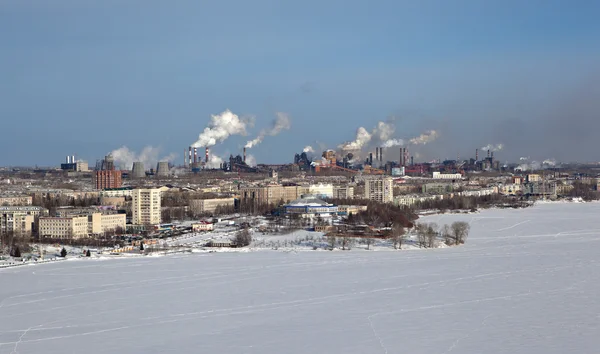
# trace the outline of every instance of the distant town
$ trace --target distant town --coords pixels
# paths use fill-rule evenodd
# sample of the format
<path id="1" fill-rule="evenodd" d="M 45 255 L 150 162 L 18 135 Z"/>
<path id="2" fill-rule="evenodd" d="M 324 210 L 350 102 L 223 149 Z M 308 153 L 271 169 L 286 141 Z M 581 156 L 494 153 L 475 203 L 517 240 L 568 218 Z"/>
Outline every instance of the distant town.
<path id="1" fill-rule="evenodd" d="M 216 166 L 210 166 L 210 148 L 203 149 L 204 159 L 198 158 L 198 148 L 190 147 L 185 150 L 183 162 L 180 166 L 167 161 L 158 161 L 155 166 L 145 166 L 143 162 L 134 161 L 128 169 L 118 169 L 112 153 L 98 160 L 92 170 L 87 163 L 70 154 L 56 168 L 4 168 L 0 170 L 1 182 L 0 208 L 1 234 L 0 251 L 5 255 L 43 259 L 46 248 L 40 245 L 74 245 L 82 247 L 78 252 L 103 249 L 111 254 L 138 253 L 151 245 L 161 245 L 162 250 L 182 244 L 171 241 L 193 236 L 194 247 L 245 247 L 253 244 L 251 235 L 304 230 L 320 232 L 327 247 L 337 247 L 328 237 L 358 239 L 373 238 L 384 240 L 415 233 L 419 213 L 455 210 L 469 212 L 488 207 L 524 207 L 536 200 L 598 200 L 598 167 L 593 165 L 558 165 L 554 163 L 505 165 L 496 160 L 493 148 L 476 149 L 471 159 L 428 162 L 417 162 L 406 147 L 392 148 L 374 147 L 361 161 L 351 152 L 328 150 L 316 155 L 311 147 L 295 155 L 289 164 L 247 164 L 246 149 Z M 440 240 L 449 239 L 437 228 L 434 232 Z M 263 238 L 261 243 L 255 240 L 254 244 L 274 246 Z M 395 150 L 397 159 L 389 160 Z"/>

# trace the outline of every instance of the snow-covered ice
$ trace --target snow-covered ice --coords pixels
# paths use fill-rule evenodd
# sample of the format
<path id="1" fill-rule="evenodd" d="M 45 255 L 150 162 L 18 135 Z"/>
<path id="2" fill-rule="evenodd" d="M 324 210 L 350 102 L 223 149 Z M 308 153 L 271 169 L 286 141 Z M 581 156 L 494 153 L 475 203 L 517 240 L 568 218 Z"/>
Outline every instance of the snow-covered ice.
<path id="1" fill-rule="evenodd" d="M 452 248 L 408 251 L 289 252 L 265 251 L 242 253 L 209 253 L 108 260 L 87 259 L 0 270 L 0 353 L 346 353 L 524 353 L 596 353 L 600 351 L 600 279 L 599 264 L 600 226 L 598 222 L 600 204 L 545 204 L 522 210 L 492 210 L 474 214 L 429 216 L 423 219 L 441 224 L 459 220 L 471 221 L 472 230 L 466 245 Z"/>

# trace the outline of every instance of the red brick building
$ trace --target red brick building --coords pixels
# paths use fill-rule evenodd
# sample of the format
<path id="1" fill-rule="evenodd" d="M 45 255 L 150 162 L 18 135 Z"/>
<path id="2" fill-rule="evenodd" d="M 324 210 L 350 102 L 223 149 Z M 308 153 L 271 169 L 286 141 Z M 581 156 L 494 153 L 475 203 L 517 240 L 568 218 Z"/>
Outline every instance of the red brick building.
<path id="1" fill-rule="evenodd" d="M 94 172 L 94 182 L 95 188 L 99 190 L 111 188 L 120 188 L 122 185 L 122 174 L 120 170 L 99 170 Z"/>

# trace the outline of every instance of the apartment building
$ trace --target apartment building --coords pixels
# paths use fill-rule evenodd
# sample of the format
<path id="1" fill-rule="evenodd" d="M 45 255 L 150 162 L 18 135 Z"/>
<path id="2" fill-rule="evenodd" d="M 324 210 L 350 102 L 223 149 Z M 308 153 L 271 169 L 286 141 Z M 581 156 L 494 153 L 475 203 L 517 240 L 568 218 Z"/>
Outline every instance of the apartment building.
<path id="1" fill-rule="evenodd" d="M 160 224 L 161 218 L 161 194 L 160 189 L 154 188 L 150 189 L 134 189 L 132 196 L 132 223 L 136 225 L 144 225 L 148 224 L 155 225 Z"/>
<path id="2" fill-rule="evenodd" d="M 120 229 L 125 230 L 126 226 L 126 214 L 121 214 L 111 209 L 94 207 L 88 208 L 76 208 L 66 207 L 57 209 L 56 214 L 57 217 L 71 217 L 76 216 L 87 217 L 88 221 L 88 228 L 87 233 L 94 236 L 98 235 L 102 235 L 110 231 L 114 231 Z"/>
<path id="3" fill-rule="evenodd" d="M 353 199 L 354 197 L 354 187 L 352 186 L 337 186 L 333 187 L 333 198 L 340 199 Z"/>
<path id="4" fill-rule="evenodd" d="M 8 195 L 10 196 L 0 196 L 0 206 L 27 206 L 32 205 L 32 197 L 30 196 L 12 196 Z"/>
<path id="5" fill-rule="evenodd" d="M 39 233 L 40 237 L 63 239 L 76 239 L 86 237 L 88 236 L 88 216 L 69 216 L 67 217 L 40 217 L 39 222 Z"/>
<path id="6" fill-rule="evenodd" d="M 12 232 L 21 234 L 30 233 L 35 229 L 35 218 L 38 216 L 48 215 L 48 210 L 44 208 L 36 206 L 0 206 L 0 233 Z"/>
<path id="7" fill-rule="evenodd" d="M 235 198 L 217 198 L 215 199 L 203 199 L 191 200 L 189 205 L 192 211 L 197 214 L 207 214 L 214 213 L 217 207 L 234 207 L 235 203 Z"/>
<path id="8" fill-rule="evenodd" d="M 93 179 L 93 183 L 96 189 L 100 190 L 112 188 L 120 188 L 122 185 L 122 174 L 120 170 L 99 170 L 94 172 Z"/>
<path id="9" fill-rule="evenodd" d="M 244 201 L 250 201 L 256 204 L 277 204 L 283 201 L 283 203 L 288 203 L 299 198 L 304 194 L 308 194 L 309 189 L 308 186 L 296 186 L 268 185 L 270 186 L 244 187 L 240 188 L 240 198 Z"/>
<path id="10" fill-rule="evenodd" d="M 389 177 L 383 177 L 379 178 L 367 179 L 365 182 L 365 199 L 367 199 L 383 203 L 389 203 L 393 202 L 394 198 L 393 193 L 393 179 Z"/>

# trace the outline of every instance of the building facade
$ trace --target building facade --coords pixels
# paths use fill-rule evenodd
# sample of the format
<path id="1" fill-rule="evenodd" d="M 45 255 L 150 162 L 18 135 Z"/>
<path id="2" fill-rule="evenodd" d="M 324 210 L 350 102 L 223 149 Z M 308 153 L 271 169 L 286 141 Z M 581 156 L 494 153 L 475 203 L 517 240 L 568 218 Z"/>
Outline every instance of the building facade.
<path id="1" fill-rule="evenodd" d="M 35 220 L 37 216 L 43 216 L 48 214 L 48 210 L 44 208 L 35 206 L 0 206 L 0 233 L 6 233 L 13 232 L 17 234 L 27 234 L 32 232 L 35 228 Z"/>
<path id="2" fill-rule="evenodd" d="M 286 203 L 297 199 L 302 195 L 308 193 L 308 186 L 294 186 L 270 185 L 269 186 L 249 187 L 244 187 L 240 188 L 240 197 L 242 201 L 252 202 L 256 204 L 277 204 L 281 202 Z"/>
<path id="3" fill-rule="evenodd" d="M 337 186 L 333 187 L 333 198 L 340 199 L 353 199 L 354 197 L 354 187 L 352 186 Z"/>
<path id="4" fill-rule="evenodd" d="M 455 180 L 461 180 L 463 176 L 459 173 L 453 174 L 445 174 L 438 172 L 433 172 L 433 179 Z"/>
<path id="5" fill-rule="evenodd" d="M 284 206 L 285 213 L 289 215 L 298 215 L 302 217 L 312 217 L 316 216 L 323 217 L 328 217 L 337 214 L 338 208 L 336 205 L 328 203 L 313 196 L 310 196 L 295 200 Z"/>
<path id="6" fill-rule="evenodd" d="M 199 199 L 190 201 L 190 207 L 194 213 L 199 214 L 214 213 L 217 207 L 234 207 L 235 203 L 235 198 L 217 198 L 215 199 Z"/>
<path id="7" fill-rule="evenodd" d="M 122 174 L 120 170 L 97 170 L 99 171 L 94 171 L 93 180 L 94 185 L 96 189 L 100 190 L 112 188 L 120 188 L 122 185 Z"/>
<path id="8" fill-rule="evenodd" d="M 30 196 L 0 196 L 0 206 L 28 206 L 32 205 L 32 200 L 34 199 Z"/>
<path id="9" fill-rule="evenodd" d="M 367 199 L 383 203 L 389 203 L 393 202 L 394 198 L 393 193 L 393 179 L 388 177 L 368 179 L 365 182 L 365 199 Z"/>
<path id="10" fill-rule="evenodd" d="M 40 237 L 62 239 L 76 239 L 86 237 L 88 236 L 88 216 L 70 216 L 68 217 L 40 217 L 39 222 L 39 233 Z"/>
<path id="11" fill-rule="evenodd" d="M 159 189 L 134 189 L 132 197 L 132 223 L 136 225 L 148 225 L 146 224 L 155 225 L 160 224 L 161 218 L 161 193 Z"/>

